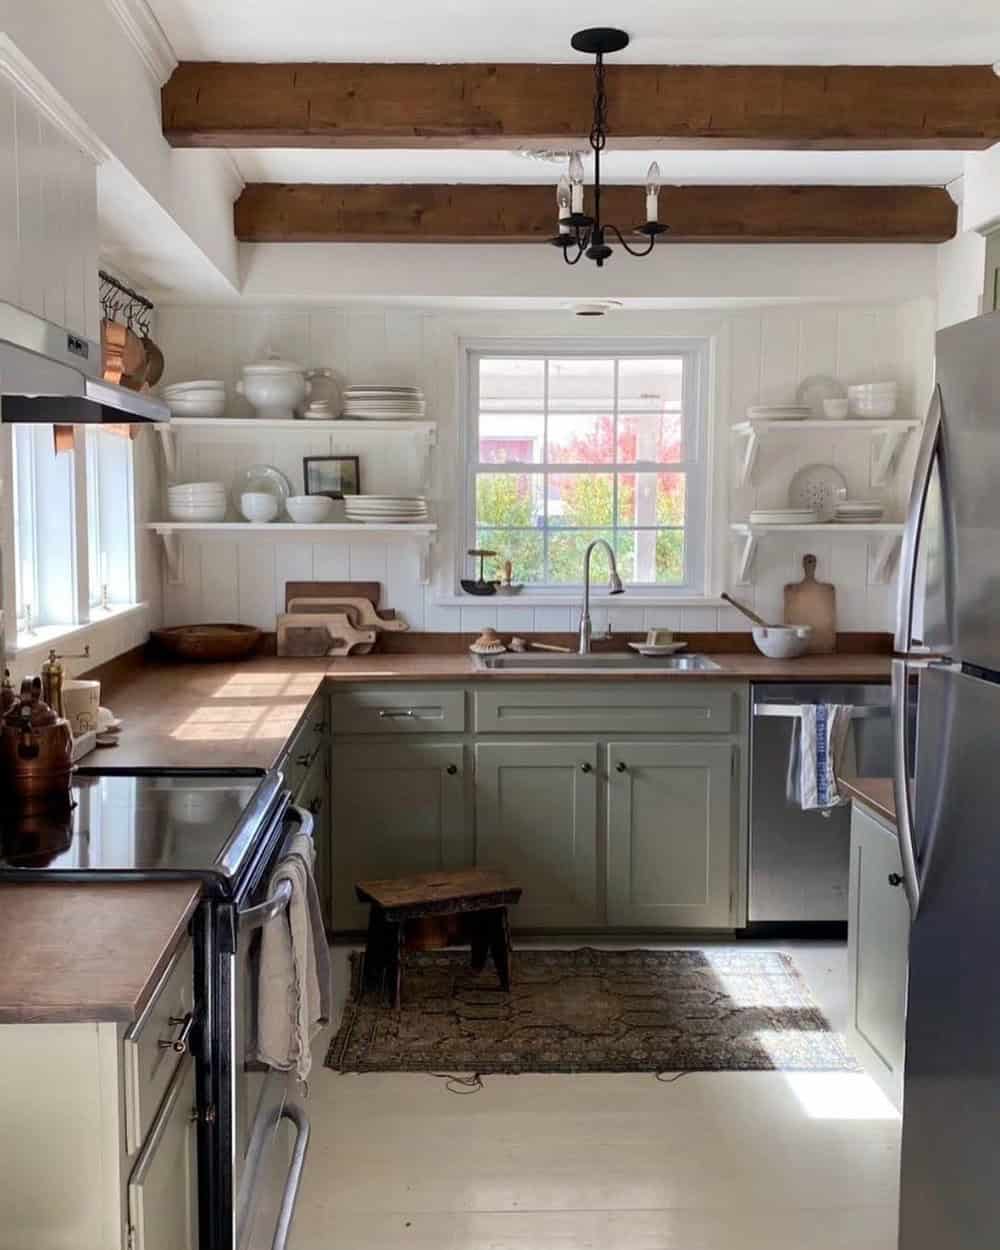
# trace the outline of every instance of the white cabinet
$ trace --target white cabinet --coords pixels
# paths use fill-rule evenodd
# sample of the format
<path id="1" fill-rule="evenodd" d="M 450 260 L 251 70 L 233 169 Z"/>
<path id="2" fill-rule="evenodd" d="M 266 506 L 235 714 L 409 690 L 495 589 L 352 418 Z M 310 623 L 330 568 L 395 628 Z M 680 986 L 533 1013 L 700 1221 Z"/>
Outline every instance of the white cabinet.
<path id="1" fill-rule="evenodd" d="M 852 812 L 849 899 L 849 1007 L 848 1040 L 859 1061 L 898 1109 L 901 1105 L 904 1057 L 909 927 L 909 911 L 902 883 L 900 858 L 896 830 L 855 801 Z"/>
<path id="2" fill-rule="evenodd" d="M 129 1223 L 131 1231 L 130 1250 L 198 1250 L 198 1198 L 197 1119 L 194 1059 L 186 1057 L 174 1075 L 159 1113 L 129 1179 L 128 1192 Z"/>

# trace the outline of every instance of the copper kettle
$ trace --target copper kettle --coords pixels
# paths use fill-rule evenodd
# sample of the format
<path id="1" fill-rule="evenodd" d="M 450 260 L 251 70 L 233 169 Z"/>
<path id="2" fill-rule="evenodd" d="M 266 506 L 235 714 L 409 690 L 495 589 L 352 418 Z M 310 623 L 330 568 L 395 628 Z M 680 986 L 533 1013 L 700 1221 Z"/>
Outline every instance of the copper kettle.
<path id="1" fill-rule="evenodd" d="M 68 722 L 57 716 L 53 709 L 42 700 L 41 678 L 26 677 L 21 684 L 20 694 L 5 713 L 0 728 L 0 774 L 14 795 L 22 800 L 41 797 L 69 789 L 72 767 L 72 736 Z"/>

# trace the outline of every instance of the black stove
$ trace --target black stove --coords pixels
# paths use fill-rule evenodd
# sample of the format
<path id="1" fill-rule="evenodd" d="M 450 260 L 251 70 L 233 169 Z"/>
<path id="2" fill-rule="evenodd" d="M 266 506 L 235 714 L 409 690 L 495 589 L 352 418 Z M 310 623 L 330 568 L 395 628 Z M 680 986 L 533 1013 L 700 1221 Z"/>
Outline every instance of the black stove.
<path id="1" fill-rule="evenodd" d="M 258 850 L 259 835 L 283 801 L 281 775 L 257 770 L 127 770 L 82 767 L 75 772 L 70 793 L 38 807 L 19 808 L 3 804 L 0 813 L 0 880 L 109 879 L 202 879 L 212 892 L 227 893 Z"/>

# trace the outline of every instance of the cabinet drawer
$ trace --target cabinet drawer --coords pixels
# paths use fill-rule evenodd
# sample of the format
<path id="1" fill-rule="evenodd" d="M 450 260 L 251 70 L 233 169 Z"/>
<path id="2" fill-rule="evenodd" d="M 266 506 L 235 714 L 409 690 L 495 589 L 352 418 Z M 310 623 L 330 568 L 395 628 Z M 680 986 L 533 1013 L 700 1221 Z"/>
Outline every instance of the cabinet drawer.
<path id="1" fill-rule="evenodd" d="M 286 781 L 293 794 L 298 791 L 313 765 L 326 747 L 328 726 L 326 695 L 317 697 L 310 705 L 301 724 L 287 746 L 281 765 Z"/>
<path id="2" fill-rule="evenodd" d="M 562 689 L 533 685 L 518 686 L 505 683 L 475 692 L 475 728 L 478 733 L 537 733 L 562 732 L 601 733 L 625 731 L 662 734 L 677 733 L 721 734 L 734 732 L 736 692 L 732 685 L 685 682 L 674 685 L 633 682 L 627 684 L 575 685 Z"/>
<path id="3" fill-rule="evenodd" d="M 163 1105 L 129 1179 L 128 1194 L 129 1245 L 136 1250 L 198 1250 L 198 1178 L 195 1067 L 193 1058 L 184 1057 L 169 1081 Z"/>
<path id="4" fill-rule="evenodd" d="M 129 1154 L 134 1153 L 143 1143 L 173 1076 L 189 1052 L 189 1036 L 193 1020 L 194 987 L 193 944 L 189 939 L 172 961 L 142 1013 L 126 1033 L 123 1040 L 125 1085 L 126 1147 Z"/>
<path id="5" fill-rule="evenodd" d="M 462 732 L 465 728 L 465 692 L 460 688 L 409 688 L 379 689 L 360 688 L 350 691 L 334 692 L 331 697 L 331 721 L 335 734 L 396 734 Z"/>

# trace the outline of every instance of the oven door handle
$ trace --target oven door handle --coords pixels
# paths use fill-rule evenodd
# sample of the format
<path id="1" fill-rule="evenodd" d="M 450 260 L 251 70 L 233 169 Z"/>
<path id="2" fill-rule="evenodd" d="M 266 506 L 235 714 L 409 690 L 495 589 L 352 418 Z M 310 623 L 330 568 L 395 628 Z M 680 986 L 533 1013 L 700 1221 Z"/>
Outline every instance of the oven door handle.
<path id="1" fill-rule="evenodd" d="M 239 932 L 242 934 L 264 926 L 286 911 L 292 899 L 292 886 L 290 881 L 282 880 L 263 902 L 239 913 Z M 289 832 L 289 836 L 302 834 L 312 837 L 314 823 L 312 814 L 305 809 L 297 806 L 288 806 L 286 817 L 298 822 L 299 829 Z"/>
<path id="2" fill-rule="evenodd" d="M 296 1128 L 295 1143 L 270 1250 L 285 1250 L 289 1235 L 302 1177 L 311 1129 L 310 1122 L 304 1110 L 297 1103 L 286 1103 L 281 1112 L 281 1117 L 290 1121 Z"/>

